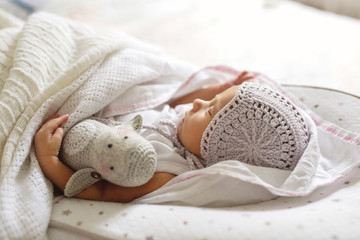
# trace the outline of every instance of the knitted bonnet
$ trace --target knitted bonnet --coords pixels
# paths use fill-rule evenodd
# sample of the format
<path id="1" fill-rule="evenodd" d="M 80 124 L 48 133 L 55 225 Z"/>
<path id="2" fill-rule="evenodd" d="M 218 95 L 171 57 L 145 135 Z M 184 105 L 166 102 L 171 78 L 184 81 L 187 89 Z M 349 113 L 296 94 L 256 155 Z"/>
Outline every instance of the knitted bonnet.
<path id="1" fill-rule="evenodd" d="M 245 82 L 239 88 L 232 100 L 218 112 L 207 127 L 203 134 L 201 142 L 201 154 L 204 160 L 204 165 L 209 166 L 221 161 L 228 160 L 236 160 L 253 165 L 291 170 L 294 169 L 297 163 L 301 157 L 308 143 L 309 136 L 307 126 L 303 117 L 299 110 L 284 96 L 262 85 L 252 82 Z"/>

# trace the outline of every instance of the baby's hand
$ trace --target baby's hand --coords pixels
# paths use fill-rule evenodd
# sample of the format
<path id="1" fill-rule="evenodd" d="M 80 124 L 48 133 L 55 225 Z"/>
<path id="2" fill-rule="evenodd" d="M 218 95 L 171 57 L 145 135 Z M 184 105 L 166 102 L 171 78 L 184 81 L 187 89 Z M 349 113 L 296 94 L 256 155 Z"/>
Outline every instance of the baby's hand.
<path id="1" fill-rule="evenodd" d="M 244 72 L 241 72 L 239 76 L 235 79 L 231 81 L 232 83 L 232 85 L 239 85 L 246 81 L 250 80 L 254 78 L 255 78 L 255 74 L 251 73 L 247 71 L 242 71 Z"/>
<path id="2" fill-rule="evenodd" d="M 58 158 L 59 151 L 61 144 L 63 136 L 63 130 L 60 126 L 68 120 L 69 116 L 68 114 L 61 116 L 56 114 L 43 125 L 38 131 L 35 136 L 34 142 L 35 144 L 35 153 L 41 166 L 44 161 L 53 158 Z"/>

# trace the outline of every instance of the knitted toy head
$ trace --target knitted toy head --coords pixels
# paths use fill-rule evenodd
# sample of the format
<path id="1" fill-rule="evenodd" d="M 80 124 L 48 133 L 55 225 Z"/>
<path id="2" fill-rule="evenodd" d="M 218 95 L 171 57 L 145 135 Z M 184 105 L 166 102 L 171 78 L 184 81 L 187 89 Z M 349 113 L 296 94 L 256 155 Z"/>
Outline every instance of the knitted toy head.
<path id="1" fill-rule="evenodd" d="M 204 165 L 209 166 L 218 162 L 226 160 L 236 160 L 253 165 L 292 170 L 300 159 L 308 143 L 309 136 L 307 126 L 303 117 L 299 110 L 285 97 L 278 93 L 257 83 L 247 82 L 241 85 L 232 100 L 216 114 L 204 132 L 201 141 L 201 153 L 205 162 Z"/>
<path id="2" fill-rule="evenodd" d="M 129 122 L 116 126 L 110 126 L 92 119 L 87 119 L 80 122 L 70 129 L 66 134 L 64 138 L 60 153 L 62 161 L 76 171 L 67 183 L 64 193 L 67 196 L 73 196 L 101 179 L 104 179 L 115 184 L 128 187 L 137 186 L 144 184 L 152 177 L 155 171 L 157 156 L 153 146 L 138 133 L 142 126 L 142 117 L 139 115 Z"/>

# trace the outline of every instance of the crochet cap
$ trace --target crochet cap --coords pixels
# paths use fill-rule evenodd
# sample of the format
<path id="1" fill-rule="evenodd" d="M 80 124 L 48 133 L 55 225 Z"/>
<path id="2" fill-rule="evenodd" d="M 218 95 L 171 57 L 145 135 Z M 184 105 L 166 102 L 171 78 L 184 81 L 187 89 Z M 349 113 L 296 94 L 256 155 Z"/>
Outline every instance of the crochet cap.
<path id="1" fill-rule="evenodd" d="M 308 143 L 309 136 L 307 126 L 303 117 L 297 108 L 284 96 L 262 85 L 251 82 L 246 82 L 241 85 L 231 101 L 216 114 L 204 132 L 201 141 L 201 152 L 202 156 L 205 161 L 204 165 L 209 166 L 221 161 L 230 160 L 236 160 L 253 165 L 291 170 L 294 169 L 297 163 L 301 157 Z"/>

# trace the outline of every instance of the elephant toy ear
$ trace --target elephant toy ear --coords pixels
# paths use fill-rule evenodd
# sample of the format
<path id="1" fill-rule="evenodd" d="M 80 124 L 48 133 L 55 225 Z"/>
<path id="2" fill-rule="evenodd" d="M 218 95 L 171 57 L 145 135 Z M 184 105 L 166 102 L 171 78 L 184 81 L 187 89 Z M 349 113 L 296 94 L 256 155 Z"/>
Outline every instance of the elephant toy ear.
<path id="1" fill-rule="evenodd" d="M 101 180 L 101 175 L 98 173 L 92 168 L 85 168 L 75 172 L 71 177 L 67 183 L 65 187 L 64 194 L 67 197 L 71 197 L 81 192 L 88 187 Z"/>
<path id="2" fill-rule="evenodd" d="M 123 128 L 136 131 L 137 132 L 139 132 L 141 130 L 142 126 L 142 116 L 140 115 L 136 115 L 133 119 L 127 122 L 121 124 L 117 126 L 115 126 L 119 129 L 123 129 Z"/>
<path id="3" fill-rule="evenodd" d="M 130 122 L 134 130 L 138 132 L 141 130 L 142 126 L 142 116 L 140 115 L 138 115 L 134 117 Z"/>

